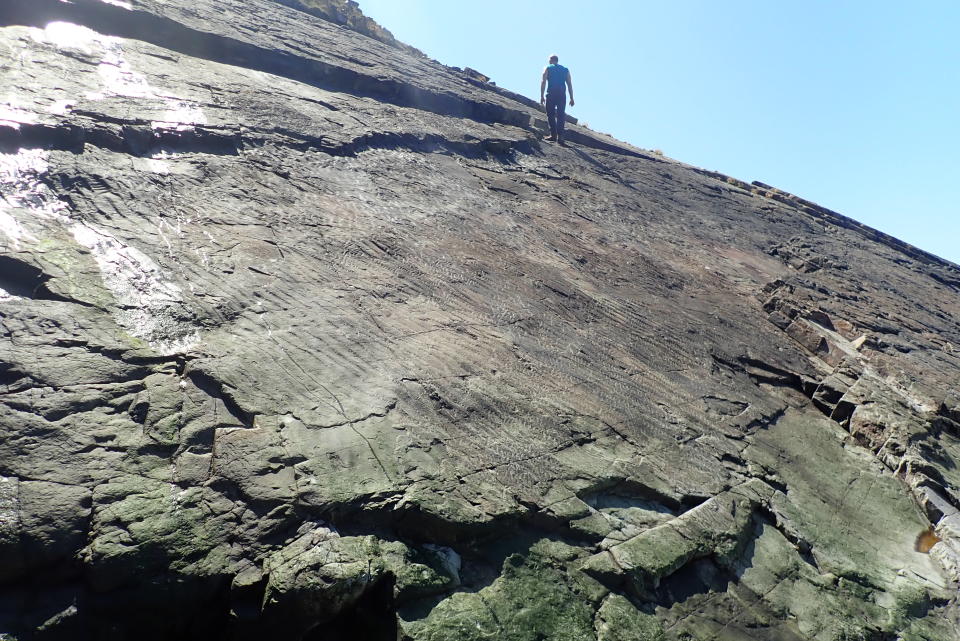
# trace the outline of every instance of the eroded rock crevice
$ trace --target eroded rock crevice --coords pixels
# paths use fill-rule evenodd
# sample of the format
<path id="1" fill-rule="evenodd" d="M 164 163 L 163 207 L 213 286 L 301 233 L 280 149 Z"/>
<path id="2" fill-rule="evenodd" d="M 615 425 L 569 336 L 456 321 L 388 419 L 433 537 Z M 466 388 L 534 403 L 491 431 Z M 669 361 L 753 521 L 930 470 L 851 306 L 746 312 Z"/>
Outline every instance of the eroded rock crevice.
<path id="1" fill-rule="evenodd" d="M 539 144 L 533 138 L 454 140 L 433 134 L 424 135 L 383 132 L 365 134 L 346 142 L 321 136 L 307 136 L 299 132 L 279 132 L 246 128 L 242 132 L 229 128 L 193 127 L 187 131 L 156 129 L 149 122 L 121 121 L 105 124 L 101 114 L 87 114 L 75 109 L 73 123 L 63 126 L 21 124 L 17 129 L 0 128 L 0 149 L 7 153 L 16 153 L 22 149 L 58 150 L 79 153 L 88 145 L 112 152 L 144 157 L 191 154 L 236 156 L 265 145 L 280 146 L 299 152 L 319 152 L 332 156 L 353 156 L 369 150 L 405 150 L 424 153 L 444 153 L 473 157 L 498 156 L 515 151 L 528 153 L 538 148 Z M 97 119 L 88 123 L 82 122 L 84 118 Z"/>

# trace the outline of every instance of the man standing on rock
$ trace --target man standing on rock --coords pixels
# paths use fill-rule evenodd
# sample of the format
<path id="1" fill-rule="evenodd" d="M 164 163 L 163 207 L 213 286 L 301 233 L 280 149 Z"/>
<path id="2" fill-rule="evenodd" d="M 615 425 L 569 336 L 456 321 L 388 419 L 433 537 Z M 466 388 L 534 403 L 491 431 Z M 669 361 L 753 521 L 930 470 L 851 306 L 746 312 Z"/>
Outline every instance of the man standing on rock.
<path id="1" fill-rule="evenodd" d="M 570 95 L 569 106 L 574 106 L 572 82 L 570 71 L 565 67 L 558 64 L 558 56 L 554 54 L 549 57 L 549 64 L 543 71 L 540 90 L 541 96 L 540 100 L 541 104 L 546 106 L 547 116 L 551 134 L 548 140 L 557 141 L 562 145 L 565 119 L 566 88 L 569 87 Z M 546 87 L 546 98 L 543 96 Z"/>

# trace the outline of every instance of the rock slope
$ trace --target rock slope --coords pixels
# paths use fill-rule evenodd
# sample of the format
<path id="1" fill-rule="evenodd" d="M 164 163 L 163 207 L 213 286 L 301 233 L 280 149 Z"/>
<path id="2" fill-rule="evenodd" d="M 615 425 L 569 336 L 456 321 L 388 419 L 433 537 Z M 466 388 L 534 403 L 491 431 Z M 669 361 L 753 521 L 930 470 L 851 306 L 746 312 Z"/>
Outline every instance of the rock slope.
<path id="1" fill-rule="evenodd" d="M 947 641 L 958 638 L 956 600 L 960 566 L 960 395 L 960 268 L 800 198 L 650 154 L 573 125 L 568 149 L 542 143 L 542 117 L 529 101 L 397 45 L 352 12 L 306 11 L 266 0 L 7 0 L 0 9 L 0 191 L 0 631 L 18 639 L 362 639 Z"/>

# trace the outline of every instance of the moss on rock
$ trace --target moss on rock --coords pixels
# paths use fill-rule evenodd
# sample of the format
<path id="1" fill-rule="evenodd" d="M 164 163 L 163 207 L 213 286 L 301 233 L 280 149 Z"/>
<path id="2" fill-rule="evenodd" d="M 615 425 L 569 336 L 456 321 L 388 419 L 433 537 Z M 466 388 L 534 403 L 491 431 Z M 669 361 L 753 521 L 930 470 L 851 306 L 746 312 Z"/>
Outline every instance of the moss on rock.
<path id="1" fill-rule="evenodd" d="M 635 607 L 630 601 L 621 595 L 611 594 L 603 603 L 597 614 L 596 621 L 597 641 L 660 641 L 666 638 L 662 627 L 654 615 L 642 612 Z"/>
<path id="2" fill-rule="evenodd" d="M 405 632 L 408 638 L 420 641 L 477 641 L 491 639 L 506 641 L 595 641 L 594 610 L 590 597 L 565 571 L 561 563 L 551 556 L 565 554 L 555 544 L 535 550 L 526 556 L 515 554 L 508 557 L 504 563 L 501 576 L 489 586 L 477 592 L 455 594 L 436 607 L 425 620 L 406 623 Z"/>

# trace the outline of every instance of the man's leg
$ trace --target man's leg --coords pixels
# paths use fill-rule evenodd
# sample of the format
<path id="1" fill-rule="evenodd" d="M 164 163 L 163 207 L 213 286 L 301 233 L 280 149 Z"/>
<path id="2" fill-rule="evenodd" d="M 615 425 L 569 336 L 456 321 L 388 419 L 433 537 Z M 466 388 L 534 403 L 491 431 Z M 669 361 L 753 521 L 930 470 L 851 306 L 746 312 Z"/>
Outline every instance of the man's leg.
<path id="1" fill-rule="evenodd" d="M 557 137 L 557 130 L 556 111 L 557 107 L 555 97 L 549 94 L 547 95 L 546 104 L 547 118 L 550 130 L 550 140 L 555 140 Z"/>
<path id="2" fill-rule="evenodd" d="M 563 142 L 565 123 L 565 117 L 566 95 L 561 95 L 556 98 L 557 107 L 556 118 L 556 133 L 558 142 Z"/>

